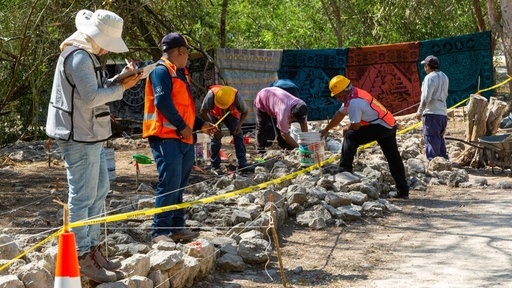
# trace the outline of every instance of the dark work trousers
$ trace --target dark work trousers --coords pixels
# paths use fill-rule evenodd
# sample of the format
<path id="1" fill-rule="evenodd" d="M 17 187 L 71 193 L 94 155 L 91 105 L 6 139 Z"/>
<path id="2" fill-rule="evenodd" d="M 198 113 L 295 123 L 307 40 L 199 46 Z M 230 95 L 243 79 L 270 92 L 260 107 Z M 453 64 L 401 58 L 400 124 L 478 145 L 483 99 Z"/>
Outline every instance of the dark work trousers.
<path id="1" fill-rule="evenodd" d="M 239 168 L 243 168 L 247 165 L 246 154 L 246 146 L 245 148 L 243 133 L 234 134 L 236 127 L 239 123 L 239 119 L 230 114 L 223 119 L 223 121 L 218 125 L 224 124 L 228 129 L 233 137 L 236 155 L 238 163 Z M 217 139 L 212 134 L 210 147 L 211 151 L 211 164 L 212 168 L 220 168 L 221 161 L 220 152 L 222 145 L 221 139 Z M 209 115 L 209 117 L 212 123 L 216 123 L 220 118 L 218 119 Z"/>
<path id="2" fill-rule="evenodd" d="M 426 153 L 427 158 L 429 161 L 438 156 L 448 159 L 444 136 L 446 130 L 447 124 L 447 116 L 443 115 L 433 114 L 424 114 L 422 118 L 423 124 L 423 128 L 424 142 Z"/>
<path id="3" fill-rule="evenodd" d="M 396 126 L 390 129 L 378 124 L 369 124 L 371 125 L 361 126 L 359 130 L 350 130 L 345 133 L 344 137 L 340 166 L 343 170 L 352 172 L 353 161 L 356 153 L 359 146 L 375 141 L 379 144 L 385 157 L 387 159 L 389 168 L 396 185 L 399 195 L 408 195 L 409 189 L 405 175 L 405 170 L 398 148 L 396 140 Z"/>
<path id="4" fill-rule="evenodd" d="M 294 147 L 286 142 L 286 141 L 280 134 L 280 130 L 276 127 L 277 119 L 272 117 L 268 114 L 256 108 L 255 107 L 256 113 L 256 136 L 257 144 L 256 142 L 257 147 L 256 148 L 258 153 L 264 152 L 266 146 L 271 146 L 267 144 L 267 131 L 269 130 L 266 128 L 270 125 L 273 127 L 275 135 L 277 136 L 277 140 L 280 147 L 284 149 L 294 149 Z"/>

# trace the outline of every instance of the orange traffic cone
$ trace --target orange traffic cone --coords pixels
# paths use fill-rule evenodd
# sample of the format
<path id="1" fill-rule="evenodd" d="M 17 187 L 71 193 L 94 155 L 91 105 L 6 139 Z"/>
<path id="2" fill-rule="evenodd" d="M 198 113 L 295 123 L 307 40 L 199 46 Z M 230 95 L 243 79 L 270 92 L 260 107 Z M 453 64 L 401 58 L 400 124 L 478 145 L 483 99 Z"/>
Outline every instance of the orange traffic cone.
<path id="1" fill-rule="evenodd" d="M 59 236 L 58 251 L 56 262 L 55 281 L 54 288 L 81 288 L 80 272 L 79 267 L 74 233 L 70 232 L 64 232 Z"/>

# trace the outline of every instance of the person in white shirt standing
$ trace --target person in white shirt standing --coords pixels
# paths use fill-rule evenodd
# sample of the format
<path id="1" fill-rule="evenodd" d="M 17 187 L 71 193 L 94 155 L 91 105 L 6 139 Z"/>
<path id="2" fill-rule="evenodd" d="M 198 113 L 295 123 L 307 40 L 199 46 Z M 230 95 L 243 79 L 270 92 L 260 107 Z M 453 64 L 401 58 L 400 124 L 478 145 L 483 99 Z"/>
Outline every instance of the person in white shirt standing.
<path id="1" fill-rule="evenodd" d="M 447 109 L 446 100 L 448 96 L 449 79 L 443 72 L 439 70 L 439 59 L 431 54 L 421 61 L 427 74 L 422 83 L 420 104 L 415 117 L 423 122 L 423 128 L 424 142 L 427 158 L 429 161 L 438 156 L 448 159 L 444 136 L 447 125 Z"/>

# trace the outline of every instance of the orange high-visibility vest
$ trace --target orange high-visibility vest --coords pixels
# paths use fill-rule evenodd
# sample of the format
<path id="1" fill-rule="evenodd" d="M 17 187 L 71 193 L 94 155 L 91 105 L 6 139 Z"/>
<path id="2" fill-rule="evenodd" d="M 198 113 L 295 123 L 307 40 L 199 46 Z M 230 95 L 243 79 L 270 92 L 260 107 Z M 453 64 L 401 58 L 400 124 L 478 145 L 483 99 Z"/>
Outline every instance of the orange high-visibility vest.
<path id="1" fill-rule="evenodd" d="M 222 118 L 223 114 L 223 109 L 222 109 L 216 105 L 214 100 L 214 108 L 209 111 L 210 115 L 215 118 L 219 119 Z M 231 115 L 236 118 L 239 119 L 239 111 L 235 108 L 236 98 L 237 93 L 238 93 L 237 89 L 232 88 L 235 92 L 235 101 L 226 109 L 230 111 L 231 111 Z M 213 85 L 209 87 L 212 92 L 213 92 L 213 96 L 216 97 L 216 94 L 218 90 L 223 86 L 221 85 Z"/>
<path id="2" fill-rule="evenodd" d="M 351 100 L 355 98 L 365 99 L 370 105 L 370 107 L 378 113 L 378 118 L 370 121 L 361 121 L 361 125 L 368 125 L 372 122 L 377 121 L 375 120 L 382 119 L 386 123 L 392 127 L 395 125 L 396 121 L 394 117 L 390 111 L 386 109 L 384 105 L 383 105 L 366 91 L 358 88 L 354 87 L 354 90 L 347 103 L 347 109 Z"/>
<path id="3" fill-rule="evenodd" d="M 155 99 L 151 82 L 149 77 L 147 76 L 145 90 L 145 100 L 143 126 L 143 138 L 146 138 L 150 136 L 156 136 L 162 138 L 181 138 L 176 127 L 169 122 L 156 108 L 154 104 Z M 159 62 L 167 68 L 171 77 L 172 85 L 171 97 L 176 109 L 188 127 L 193 128 L 196 115 L 194 101 L 189 91 L 188 86 L 190 79 L 188 74 L 188 70 L 185 69 L 185 74 L 187 79 L 187 83 L 178 78 L 176 71 L 176 66 L 166 59 L 162 58 Z M 193 144 L 193 136 L 188 139 L 182 139 L 183 142 Z"/>

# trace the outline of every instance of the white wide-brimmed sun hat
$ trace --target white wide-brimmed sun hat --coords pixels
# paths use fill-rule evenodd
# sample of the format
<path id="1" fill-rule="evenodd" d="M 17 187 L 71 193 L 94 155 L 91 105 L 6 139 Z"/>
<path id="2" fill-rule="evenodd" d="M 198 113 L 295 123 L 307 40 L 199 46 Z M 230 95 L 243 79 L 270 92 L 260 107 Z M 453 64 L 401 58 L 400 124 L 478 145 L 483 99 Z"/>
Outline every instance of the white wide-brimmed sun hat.
<path id="1" fill-rule="evenodd" d="M 114 13 L 106 10 L 99 9 L 93 13 L 88 10 L 80 10 L 75 19 L 75 24 L 78 31 L 87 35 L 93 39 L 96 43 L 100 47 L 111 52 L 118 53 L 127 52 L 128 48 L 121 37 L 123 28 L 123 19 Z"/>

